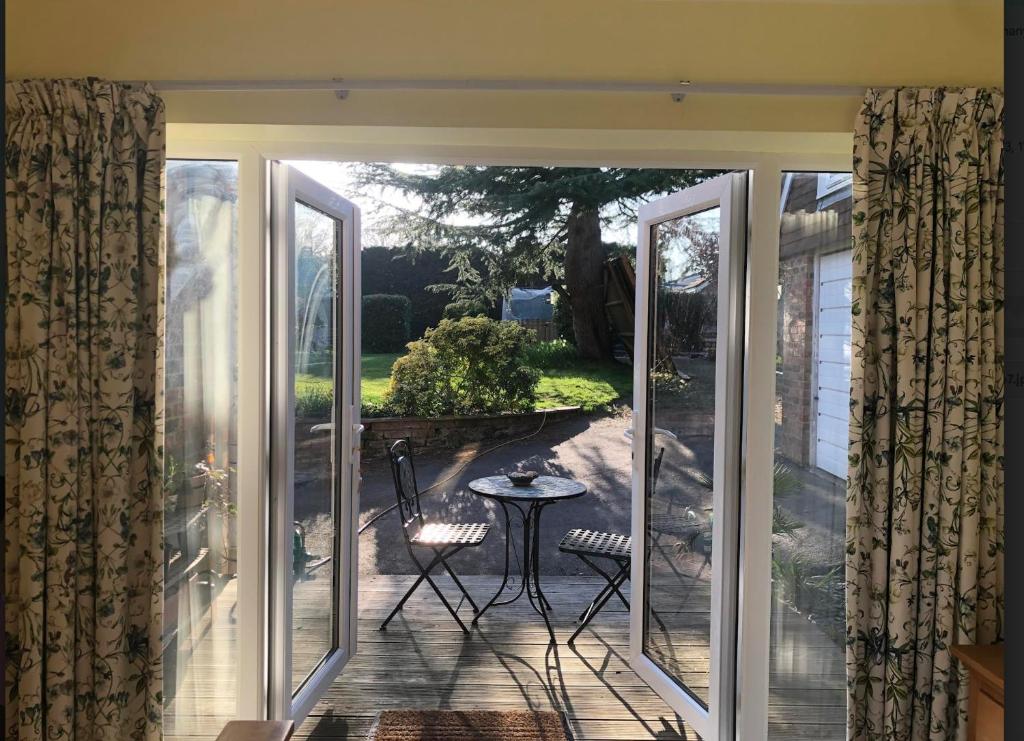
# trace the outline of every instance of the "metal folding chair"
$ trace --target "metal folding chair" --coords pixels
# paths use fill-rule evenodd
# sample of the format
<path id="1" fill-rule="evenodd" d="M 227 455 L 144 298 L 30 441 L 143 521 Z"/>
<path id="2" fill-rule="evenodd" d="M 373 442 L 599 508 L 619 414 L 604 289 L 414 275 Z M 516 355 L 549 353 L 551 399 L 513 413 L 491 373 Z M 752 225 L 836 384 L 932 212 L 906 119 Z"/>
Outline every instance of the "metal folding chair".
<path id="1" fill-rule="evenodd" d="M 402 609 L 409 598 L 422 582 L 426 581 L 464 632 L 470 632 L 430 576 L 431 572 L 440 565 L 449 574 L 475 612 L 479 609 L 448 564 L 447 559 L 467 547 L 476 547 L 482 543 L 490 530 L 490 525 L 483 523 L 461 523 L 451 524 L 426 521 L 420 506 L 420 494 L 417 486 L 411 447 L 408 440 L 400 440 L 391 447 L 389 455 L 398 503 L 398 511 L 402 520 L 402 533 L 408 552 L 420 575 L 381 625 L 380 630 L 384 630 L 395 615 Z M 425 565 L 416 554 L 417 549 L 434 555 Z"/>
<path id="2" fill-rule="evenodd" d="M 574 554 L 593 570 L 605 579 L 606 584 L 592 602 L 579 616 L 580 624 L 567 642 L 571 645 L 581 632 L 614 594 L 628 610 L 630 604 L 619 589 L 629 579 L 631 564 L 631 537 L 622 535 L 579 529 L 572 529 L 565 535 L 559 545 L 559 551 Z M 596 564 L 591 557 L 600 557 L 608 559 L 616 565 L 617 569 L 613 574 L 606 571 Z"/>
<path id="3" fill-rule="evenodd" d="M 630 605 L 619 588 L 630 578 L 631 560 L 631 536 L 580 529 L 572 529 L 565 535 L 559 545 L 560 551 L 575 555 L 594 571 L 603 577 L 607 583 L 578 618 L 580 624 L 567 642 L 571 644 L 614 594 L 628 610 Z M 663 534 L 673 534 L 691 550 L 700 536 L 704 535 L 703 553 L 704 561 L 697 575 L 711 562 L 710 533 L 706 528 L 690 523 L 684 517 L 670 513 L 666 515 L 654 516 L 651 523 L 657 531 L 651 542 L 652 547 L 659 551 L 679 578 L 684 578 L 674 565 L 671 556 L 660 539 Z M 661 447 L 653 463 L 652 470 L 652 486 L 656 488 L 665 449 Z M 616 566 L 614 573 L 609 573 L 595 563 L 594 558 L 606 558 Z M 664 626 L 659 616 L 652 610 L 652 616 L 663 630 Z"/>

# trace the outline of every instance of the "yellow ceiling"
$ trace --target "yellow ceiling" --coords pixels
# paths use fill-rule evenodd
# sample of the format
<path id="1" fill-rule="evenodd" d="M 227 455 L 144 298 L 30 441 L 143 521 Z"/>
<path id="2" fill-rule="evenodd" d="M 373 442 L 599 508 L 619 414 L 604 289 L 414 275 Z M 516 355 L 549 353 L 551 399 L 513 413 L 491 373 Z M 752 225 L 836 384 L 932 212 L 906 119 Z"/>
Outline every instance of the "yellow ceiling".
<path id="1" fill-rule="evenodd" d="M 268 79 L 352 77 L 496 78 L 767 83 L 866 85 L 999 85 L 1002 80 L 1002 3 L 997 0 L 825 0 L 738 2 L 723 0 L 182 0 L 15 0 L 7 3 L 7 78 L 97 75 L 117 79 Z M 343 103 L 328 93 L 167 93 L 168 119 L 174 122 L 363 125 L 808 131 L 849 131 L 858 100 L 691 95 L 681 106 L 658 94 L 442 93 L 355 92 Z"/>

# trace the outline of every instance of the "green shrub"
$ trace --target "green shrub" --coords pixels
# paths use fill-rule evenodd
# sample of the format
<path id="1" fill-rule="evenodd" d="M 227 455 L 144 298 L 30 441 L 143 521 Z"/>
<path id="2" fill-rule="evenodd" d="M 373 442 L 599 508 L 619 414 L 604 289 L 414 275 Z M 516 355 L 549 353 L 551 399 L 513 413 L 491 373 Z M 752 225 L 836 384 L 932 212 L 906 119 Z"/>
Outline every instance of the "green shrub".
<path id="1" fill-rule="evenodd" d="M 560 369 L 571 368 L 580 362 L 577 347 L 566 340 L 558 339 L 556 340 L 534 343 L 527 348 L 526 354 L 527 364 L 540 369 Z"/>
<path id="2" fill-rule="evenodd" d="M 479 316 L 486 317 L 490 312 L 489 307 L 481 301 L 470 299 L 461 299 L 452 302 L 446 305 L 443 312 L 443 318 L 455 320 L 465 317 L 470 317 Z"/>
<path id="3" fill-rule="evenodd" d="M 333 393 L 331 386 L 326 385 L 296 383 L 296 405 L 295 412 L 296 416 L 309 419 L 321 419 L 328 420 L 332 417 Z"/>
<path id="4" fill-rule="evenodd" d="M 443 319 L 436 328 L 428 330 L 422 339 L 409 344 L 409 353 L 395 362 L 385 403 L 400 416 L 423 416 L 489 414 L 529 411 L 533 409 L 539 372 L 527 364 L 526 348 L 536 335 L 514 322 L 502 322 L 482 317 L 466 317 L 458 320 Z"/>
<path id="5" fill-rule="evenodd" d="M 365 353 L 383 353 L 400 352 L 410 339 L 410 328 L 412 308 L 410 300 L 404 296 L 393 294 L 369 294 L 362 298 L 362 346 Z"/>
<path id="6" fill-rule="evenodd" d="M 386 401 L 363 401 L 361 407 L 361 418 L 374 418 L 398 416 L 393 408 Z"/>

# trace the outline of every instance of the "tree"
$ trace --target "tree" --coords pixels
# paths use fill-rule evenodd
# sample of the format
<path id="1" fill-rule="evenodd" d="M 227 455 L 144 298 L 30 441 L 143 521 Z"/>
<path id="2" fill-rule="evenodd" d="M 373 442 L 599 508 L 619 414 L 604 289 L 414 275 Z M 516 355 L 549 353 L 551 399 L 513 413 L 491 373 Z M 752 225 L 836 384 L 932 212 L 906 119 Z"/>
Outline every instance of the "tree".
<path id="1" fill-rule="evenodd" d="M 576 345 L 582 358 L 605 358 L 611 353 L 611 339 L 604 303 L 603 271 L 609 247 L 602 239 L 602 227 L 634 219 L 637 205 L 655 196 L 687 187 L 718 173 L 694 170 L 486 166 L 445 166 L 428 173 L 412 172 L 384 164 L 364 165 L 357 178 L 362 186 L 395 189 L 423 203 L 417 212 L 399 212 L 384 223 L 390 240 L 423 249 L 439 249 L 448 258 L 457 283 L 436 287 L 451 292 L 455 299 L 482 299 L 492 304 L 516 284 L 549 284 L 571 307 Z"/>

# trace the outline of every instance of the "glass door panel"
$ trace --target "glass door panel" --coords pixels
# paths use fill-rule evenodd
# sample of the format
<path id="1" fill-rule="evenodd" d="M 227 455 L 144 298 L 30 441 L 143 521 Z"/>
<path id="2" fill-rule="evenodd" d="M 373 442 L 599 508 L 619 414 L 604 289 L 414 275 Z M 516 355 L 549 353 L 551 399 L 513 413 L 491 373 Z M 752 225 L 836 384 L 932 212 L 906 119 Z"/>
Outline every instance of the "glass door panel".
<path id="1" fill-rule="evenodd" d="M 164 673 L 164 729 L 169 736 L 186 735 L 214 738 L 226 722 L 238 713 L 238 528 L 238 373 L 238 162 L 231 161 L 169 159 L 166 168 L 166 257 L 164 374 L 165 468 L 163 669 Z"/>
<path id="2" fill-rule="evenodd" d="M 271 433 L 272 461 L 271 636 L 270 707 L 274 718 L 302 720 L 355 651 L 356 538 L 355 525 L 358 502 L 359 389 L 355 370 L 358 366 L 357 334 L 358 212 L 351 203 L 294 169 L 274 162 L 272 182 L 272 270 Z"/>
<path id="3" fill-rule="evenodd" d="M 337 612 L 334 597 L 338 549 L 336 520 L 340 490 L 336 457 L 335 399 L 340 391 L 335 380 L 339 368 L 338 337 L 341 272 L 339 262 L 341 221 L 299 201 L 295 202 L 295 238 L 294 269 L 295 301 L 294 348 L 295 396 L 293 465 L 294 529 L 292 600 L 292 693 L 296 692 L 335 648 Z"/>
<path id="4" fill-rule="evenodd" d="M 708 705 L 711 637 L 712 529 L 715 514 L 713 494 L 716 368 L 723 360 L 714 351 L 717 326 L 718 243 L 721 209 L 716 208 L 667 220 L 651 226 L 652 296 L 648 383 L 649 411 L 647 421 L 649 446 L 645 508 L 647 548 L 644 552 L 646 573 L 644 653 L 706 709 Z"/>
<path id="5" fill-rule="evenodd" d="M 852 178 L 849 173 L 783 172 L 778 280 L 778 319 L 776 335 L 775 431 L 773 488 L 771 611 L 768 739 L 785 739 L 797 734 L 827 741 L 846 739 L 845 572 L 846 487 L 848 462 L 853 262 L 851 248 Z"/>
<path id="6" fill-rule="evenodd" d="M 718 177 L 644 206 L 640 212 L 637 264 L 633 493 L 633 598 L 631 614 L 631 664 L 705 741 L 732 738 L 735 714 L 736 603 L 738 576 L 738 509 L 746 199 L 746 172 Z"/>

